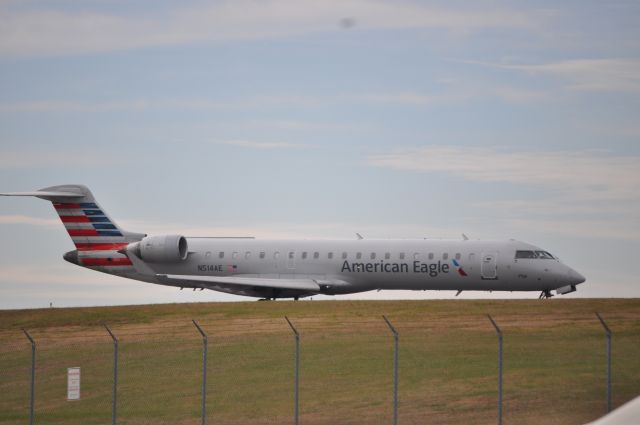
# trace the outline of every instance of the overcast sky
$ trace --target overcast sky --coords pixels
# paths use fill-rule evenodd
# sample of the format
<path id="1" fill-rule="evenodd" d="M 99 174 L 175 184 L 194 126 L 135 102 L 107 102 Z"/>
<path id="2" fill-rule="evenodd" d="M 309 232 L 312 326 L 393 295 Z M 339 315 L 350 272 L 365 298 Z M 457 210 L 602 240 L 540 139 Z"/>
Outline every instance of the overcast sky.
<path id="1" fill-rule="evenodd" d="M 640 3 L 633 1 L 406 2 L 402 1 L 221 1 L 217 2 L 121 1 L 0 1 L 0 191 L 21 191 L 68 183 L 85 183 L 113 218 L 129 230 L 150 233 L 177 232 L 188 235 L 250 235 L 260 237 L 353 238 L 356 231 L 367 237 L 424 237 L 501 239 L 516 238 L 544 247 L 588 278 L 571 297 L 639 297 L 640 285 L 635 266 L 640 245 Z M 0 308 L 92 305 L 249 299 L 207 291 L 194 293 L 98 274 L 64 262 L 61 254 L 74 248 L 50 204 L 38 199 L 0 198 Z M 349 298 L 450 298 L 455 292 L 382 292 Z M 510 297 L 503 293 L 464 293 L 459 297 Z"/>

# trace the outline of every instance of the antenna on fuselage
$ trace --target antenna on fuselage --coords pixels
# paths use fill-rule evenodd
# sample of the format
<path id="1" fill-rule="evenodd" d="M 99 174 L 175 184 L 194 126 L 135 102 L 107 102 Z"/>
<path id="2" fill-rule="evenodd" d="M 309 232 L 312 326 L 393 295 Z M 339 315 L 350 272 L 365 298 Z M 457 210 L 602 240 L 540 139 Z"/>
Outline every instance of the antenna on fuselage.
<path id="1" fill-rule="evenodd" d="M 466 234 L 462 233 L 463 240 L 465 241 L 469 240 L 469 239 Z"/>
<path id="2" fill-rule="evenodd" d="M 364 239 L 362 235 L 360 233 L 356 232 L 357 239 L 360 240 Z"/>

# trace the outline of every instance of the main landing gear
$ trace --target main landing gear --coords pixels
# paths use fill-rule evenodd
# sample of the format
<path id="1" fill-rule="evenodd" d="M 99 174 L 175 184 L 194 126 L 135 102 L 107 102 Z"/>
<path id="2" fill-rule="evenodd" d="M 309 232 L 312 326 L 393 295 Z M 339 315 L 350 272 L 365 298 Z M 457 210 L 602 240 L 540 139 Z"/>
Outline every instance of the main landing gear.
<path id="1" fill-rule="evenodd" d="M 272 298 L 263 298 L 257 300 L 259 301 L 274 301 L 277 299 L 274 297 Z M 294 301 L 298 301 L 299 299 L 299 297 L 295 296 L 297 297 L 293 297 Z"/>
<path id="2" fill-rule="evenodd" d="M 548 299 L 554 296 L 551 294 L 551 290 L 547 289 L 546 289 L 542 291 L 539 297 L 539 299 Z"/>

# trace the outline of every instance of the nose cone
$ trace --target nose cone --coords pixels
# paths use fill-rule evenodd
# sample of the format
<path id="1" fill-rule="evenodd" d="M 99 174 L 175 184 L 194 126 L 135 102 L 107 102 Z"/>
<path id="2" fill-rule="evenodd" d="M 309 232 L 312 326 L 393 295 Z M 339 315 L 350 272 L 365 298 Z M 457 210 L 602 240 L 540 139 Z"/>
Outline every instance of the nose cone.
<path id="1" fill-rule="evenodd" d="M 569 269 L 568 276 L 569 284 L 572 285 L 577 285 L 586 281 L 586 279 L 584 276 L 572 269 Z"/>
<path id="2" fill-rule="evenodd" d="M 63 259 L 73 264 L 78 265 L 79 265 L 78 256 L 78 252 L 77 250 L 73 250 L 68 252 L 63 255 Z"/>

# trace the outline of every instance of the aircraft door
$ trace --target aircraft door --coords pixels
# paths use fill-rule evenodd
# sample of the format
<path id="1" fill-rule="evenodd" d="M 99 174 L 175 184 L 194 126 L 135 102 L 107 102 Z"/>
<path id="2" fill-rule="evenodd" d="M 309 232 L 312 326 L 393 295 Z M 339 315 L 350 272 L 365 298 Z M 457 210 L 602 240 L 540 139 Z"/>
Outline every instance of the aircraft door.
<path id="1" fill-rule="evenodd" d="M 481 278 L 487 280 L 494 280 L 498 279 L 497 274 L 497 252 L 492 252 L 488 253 L 482 253 L 481 274 Z"/>
<path id="2" fill-rule="evenodd" d="M 468 267 L 470 271 L 473 271 L 476 264 L 475 262 L 476 260 L 476 254 L 474 253 L 470 253 L 468 257 L 469 259 L 469 265 Z"/>

